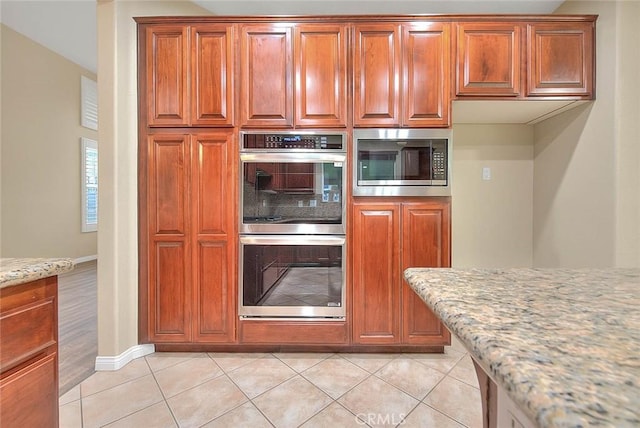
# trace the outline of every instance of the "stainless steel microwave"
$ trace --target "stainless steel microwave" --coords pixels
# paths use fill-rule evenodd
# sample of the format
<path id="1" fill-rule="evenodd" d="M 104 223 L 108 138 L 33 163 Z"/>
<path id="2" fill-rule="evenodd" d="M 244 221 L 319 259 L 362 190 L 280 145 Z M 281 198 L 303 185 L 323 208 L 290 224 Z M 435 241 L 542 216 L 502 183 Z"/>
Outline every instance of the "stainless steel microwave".
<path id="1" fill-rule="evenodd" d="M 452 131 L 448 129 L 362 129 L 354 131 L 353 196 L 451 196 L 451 157 Z"/>

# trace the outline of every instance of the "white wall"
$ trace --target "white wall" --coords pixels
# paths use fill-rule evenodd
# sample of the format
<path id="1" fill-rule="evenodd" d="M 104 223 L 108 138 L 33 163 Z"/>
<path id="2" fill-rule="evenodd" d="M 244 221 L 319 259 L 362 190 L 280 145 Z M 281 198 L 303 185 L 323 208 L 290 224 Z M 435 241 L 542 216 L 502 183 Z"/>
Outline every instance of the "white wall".
<path id="1" fill-rule="evenodd" d="M 479 125 L 456 124 L 453 129 L 453 143 L 452 238 L 452 267 L 531 267 L 532 260 L 533 160 L 533 127 L 528 125 L 486 124 Z M 491 180 L 482 180 L 483 167 L 491 168 Z"/>
<path id="2" fill-rule="evenodd" d="M 596 39 L 597 63 L 597 86 L 596 101 L 535 125 L 534 196 L 534 265 L 542 267 L 581 267 L 640 266 L 640 182 L 638 172 L 640 165 L 638 130 L 640 116 L 638 106 L 640 95 L 637 79 L 639 75 L 637 47 L 640 18 L 638 5 L 631 2 L 569 1 L 556 12 L 565 13 L 598 14 Z"/>

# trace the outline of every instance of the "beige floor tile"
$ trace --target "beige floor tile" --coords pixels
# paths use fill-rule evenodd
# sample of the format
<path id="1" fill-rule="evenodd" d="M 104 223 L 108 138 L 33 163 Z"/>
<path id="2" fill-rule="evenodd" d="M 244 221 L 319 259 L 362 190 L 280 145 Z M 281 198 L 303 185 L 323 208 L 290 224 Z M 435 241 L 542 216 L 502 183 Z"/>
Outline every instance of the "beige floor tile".
<path id="1" fill-rule="evenodd" d="M 445 375 L 437 370 L 428 367 L 410 358 L 402 357 L 392 361 L 375 373 L 375 375 L 405 392 L 417 399 L 422 400 L 437 384 Z"/>
<path id="2" fill-rule="evenodd" d="M 82 420 L 81 401 L 77 400 L 59 406 L 59 428 L 82 428 Z"/>
<path id="3" fill-rule="evenodd" d="M 467 353 L 468 351 L 459 339 L 452 332 L 451 337 L 451 344 L 450 348 L 456 351 L 463 353 Z"/>
<path id="4" fill-rule="evenodd" d="M 398 354 L 351 354 L 348 353 L 344 354 L 338 354 L 342 357 L 357 365 L 370 373 L 374 373 L 388 363 L 399 356 Z"/>
<path id="5" fill-rule="evenodd" d="M 165 397 L 168 398 L 214 378 L 223 375 L 223 371 L 218 366 L 210 357 L 205 358 L 197 358 L 189 359 L 156 372 L 155 377 Z"/>
<path id="6" fill-rule="evenodd" d="M 334 402 L 303 424 L 300 428 L 315 428 L 338 427 L 342 428 L 355 427 L 362 427 L 366 426 L 363 421 L 357 419 L 357 417 L 338 403 Z"/>
<path id="7" fill-rule="evenodd" d="M 161 370 L 176 364 L 198 358 L 211 358 L 205 353 L 177 352 L 155 352 L 157 353 L 150 354 L 145 357 L 152 371 L 156 371 Z"/>
<path id="8" fill-rule="evenodd" d="M 166 403 L 163 401 L 147 408 L 105 426 L 105 428 L 132 428 L 136 427 L 171 428 L 178 427 Z"/>
<path id="9" fill-rule="evenodd" d="M 272 354 L 262 353 L 209 353 L 209 355 L 219 366 L 226 374 L 249 363 L 261 358 L 270 357 Z"/>
<path id="10" fill-rule="evenodd" d="M 419 402 L 419 401 L 391 385 L 376 377 L 372 376 L 367 379 L 341 397 L 338 402 L 351 412 L 363 420 L 371 425 L 380 426 L 397 426 L 401 421 Z"/>
<path id="11" fill-rule="evenodd" d="M 86 397 L 93 394 L 150 374 L 151 372 L 145 358 L 139 358 L 130 362 L 119 370 L 115 371 L 100 371 L 95 373 L 81 383 L 80 388 L 82 397 Z"/>
<path id="12" fill-rule="evenodd" d="M 274 388 L 252 401 L 256 406 L 270 421 L 277 428 L 281 428 L 298 427 L 332 402 L 331 398 L 311 383 L 297 374 L 295 377 Z"/>
<path id="13" fill-rule="evenodd" d="M 63 405 L 80 399 L 81 398 L 80 393 L 80 387 L 81 386 L 77 385 L 71 389 L 66 393 L 59 398 L 59 405 Z"/>
<path id="14" fill-rule="evenodd" d="M 467 384 L 476 388 L 479 388 L 479 385 L 476 372 L 471 358 L 469 355 L 465 355 L 456 365 L 449 373 L 449 375 Z"/>
<path id="15" fill-rule="evenodd" d="M 411 358 L 429 367 L 446 374 L 450 371 L 465 354 L 447 347 L 444 354 L 439 354 L 420 353 L 412 354 L 406 354 Z"/>
<path id="16" fill-rule="evenodd" d="M 288 379 L 296 375 L 297 373 L 277 358 L 270 356 L 253 361 L 238 368 L 232 371 L 227 374 L 231 379 L 249 398 L 253 398 L 278 385 Z"/>
<path id="17" fill-rule="evenodd" d="M 440 411 L 455 420 L 469 427 L 482 427 L 482 415 L 480 391 L 450 376 L 446 376 L 427 396 L 422 402 Z"/>
<path id="18" fill-rule="evenodd" d="M 203 428 L 239 428 L 243 427 L 258 428 L 271 428 L 273 427 L 264 416 L 251 402 L 248 402 L 228 412 L 202 427 Z"/>
<path id="19" fill-rule="evenodd" d="M 162 395 L 153 376 L 149 374 L 145 376 L 97 393 L 82 398 L 82 405 L 83 427 L 88 428 L 102 426 L 157 403 L 161 402 L 163 399 Z"/>
<path id="20" fill-rule="evenodd" d="M 438 411 L 426 405 L 421 403 L 410 413 L 400 426 L 403 428 L 464 428 L 464 425 L 462 425 Z"/>
<path id="21" fill-rule="evenodd" d="M 211 421 L 247 401 L 246 397 L 238 387 L 225 376 L 220 376 L 166 400 L 180 427 L 199 427 Z"/>
<path id="22" fill-rule="evenodd" d="M 333 398 L 336 399 L 355 386 L 371 374 L 362 369 L 349 361 L 339 357 L 332 357 L 323 361 L 301 373 L 304 377 Z"/>
<path id="23" fill-rule="evenodd" d="M 299 373 L 335 355 L 331 353 L 277 353 L 273 355 L 282 361 L 294 370 Z"/>

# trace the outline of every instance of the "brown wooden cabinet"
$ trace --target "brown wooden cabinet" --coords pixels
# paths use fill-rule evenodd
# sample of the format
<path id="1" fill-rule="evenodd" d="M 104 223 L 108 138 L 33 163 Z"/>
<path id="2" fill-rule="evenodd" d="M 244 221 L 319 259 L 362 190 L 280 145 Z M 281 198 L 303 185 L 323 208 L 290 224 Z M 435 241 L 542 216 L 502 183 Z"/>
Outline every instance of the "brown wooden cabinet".
<path id="1" fill-rule="evenodd" d="M 534 97 L 568 96 L 589 99 L 595 98 L 594 66 L 594 44 L 595 22 L 538 22 L 527 24 L 527 96 Z"/>
<path id="2" fill-rule="evenodd" d="M 347 98 L 346 93 L 347 77 L 347 30 L 345 25 L 316 24 L 282 25 L 247 24 L 241 29 L 242 45 L 241 68 L 242 96 L 242 127 L 345 127 L 347 123 Z"/>
<path id="3" fill-rule="evenodd" d="M 169 127 L 178 126 L 233 126 L 233 82 L 233 26 L 229 24 L 201 24 L 192 26 L 171 24 L 147 27 L 144 40 L 146 80 L 140 90 L 147 91 L 147 119 L 149 126 Z"/>
<path id="4" fill-rule="evenodd" d="M 450 267 L 450 212 L 448 199 L 435 199 L 427 201 L 402 202 L 377 200 L 357 201 L 353 203 L 352 252 L 353 256 L 352 281 L 354 304 L 352 308 L 353 322 L 353 342 L 360 344 L 389 344 L 442 346 L 450 343 L 450 334 L 421 300 L 408 286 L 403 279 L 403 271 L 408 267 Z"/>
<path id="5" fill-rule="evenodd" d="M 148 137 L 148 158 L 146 175 L 148 179 L 146 220 L 149 234 L 143 238 L 148 245 L 144 252 L 149 263 L 144 273 L 141 290 L 147 294 L 143 313 L 147 313 L 147 323 L 142 335 L 152 342 L 226 342 L 235 340 L 235 315 L 236 311 L 235 280 L 235 231 L 233 224 L 235 193 L 231 177 L 235 176 L 235 138 L 231 132 L 199 134 L 153 134 Z"/>
<path id="6" fill-rule="evenodd" d="M 0 427 L 58 427 L 58 329 L 57 276 L 51 277 L 0 289 Z"/>
<path id="7" fill-rule="evenodd" d="M 511 97 L 521 96 L 521 84 L 522 42 L 523 24 L 517 23 L 464 22 L 456 25 L 457 35 L 456 70 L 456 96 Z"/>
<path id="8" fill-rule="evenodd" d="M 354 126 L 367 127 L 387 126 L 392 127 L 449 127 L 450 120 L 450 24 L 446 22 L 416 22 L 412 23 L 359 24 L 355 26 L 354 63 Z"/>

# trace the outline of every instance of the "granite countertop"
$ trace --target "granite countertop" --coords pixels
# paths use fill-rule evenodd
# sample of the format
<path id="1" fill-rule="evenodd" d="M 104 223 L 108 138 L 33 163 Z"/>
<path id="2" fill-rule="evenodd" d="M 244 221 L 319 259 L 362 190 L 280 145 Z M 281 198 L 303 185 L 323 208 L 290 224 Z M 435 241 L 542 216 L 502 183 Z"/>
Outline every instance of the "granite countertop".
<path id="1" fill-rule="evenodd" d="M 512 400 L 541 427 L 640 427 L 640 269 L 439 269 L 409 268 L 404 272 L 408 283 L 443 322 L 464 344 L 474 358 L 491 377 L 504 388 Z"/>
<path id="2" fill-rule="evenodd" d="M 71 259 L 63 258 L 0 258 L 0 288 L 16 285 L 59 274 L 70 271 L 74 268 L 74 264 Z"/>

